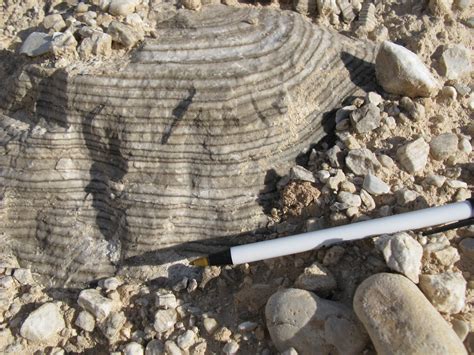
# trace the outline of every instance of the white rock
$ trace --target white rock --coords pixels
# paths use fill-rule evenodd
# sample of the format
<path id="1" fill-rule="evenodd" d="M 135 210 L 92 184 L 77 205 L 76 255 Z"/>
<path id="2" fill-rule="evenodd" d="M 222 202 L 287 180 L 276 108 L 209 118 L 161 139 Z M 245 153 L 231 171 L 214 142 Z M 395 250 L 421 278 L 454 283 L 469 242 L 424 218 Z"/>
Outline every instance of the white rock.
<path id="1" fill-rule="evenodd" d="M 449 80 L 455 80 L 463 77 L 470 74 L 472 68 L 470 58 L 471 54 L 469 50 L 462 45 L 454 44 L 449 44 L 443 52 L 440 59 L 441 73 L 444 76 Z"/>
<path id="2" fill-rule="evenodd" d="M 177 315 L 176 310 L 172 309 L 167 309 L 163 310 L 158 310 L 155 315 L 154 328 L 158 333 L 161 333 L 173 328 L 175 324 L 177 321 Z"/>
<path id="3" fill-rule="evenodd" d="M 78 316 L 74 324 L 80 328 L 88 332 L 90 332 L 94 330 L 95 326 L 95 320 L 93 315 L 86 311 L 81 311 Z"/>
<path id="4" fill-rule="evenodd" d="M 55 32 L 59 32 L 66 28 L 66 24 L 60 14 L 50 14 L 52 15 L 45 16 L 42 23 L 44 28 L 48 30 L 52 28 Z"/>
<path id="5" fill-rule="evenodd" d="M 465 304 L 466 281 L 460 272 L 445 272 L 445 273 L 434 275 L 421 275 L 419 285 L 422 291 L 438 311 L 445 313 L 453 314 L 458 313 L 464 308 Z"/>
<path id="6" fill-rule="evenodd" d="M 383 100 L 382 96 L 375 92 L 370 92 L 366 94 L 365 101 L 366 103 L 370 103 L 376 106 L 377 106 L 383 102 Z"/>
<path id="7" fill-rule="evenodd" d="M 423 182 L 427 185 L 430 185 L 438 187 L 438 188 L 443 186 L 446 181 L 446 177 L 445 177 L 441 175 L 429 174 L 424 180 Z"/>
<path id="8" fill-rule="evenodd" d="M 183 7 L 187 9 L 196 11 L 200 9 L 202 5 L 201 2 L 201 0 L 181 0 Z"/>
<path id="9" fill-rule="evenodd" d="M 327 170 L 319 170 L 316 174 L 316 176 L 321 183 L 325 184 L 327 182 L 331 175 L 330 174 Z"/>
<path id="10" fill-rule="evenodd" d="M 397 158 L 401 165 L 410 173 L 414 173 L 422 171 L 427 163 L 430 147 L 424 140 L 424 139 L 420 137 L 416 140 L 406 144 L 397 150 Z"/>
<path id="11" fill-rule="evenodd" d="M 450 326 L 430 303 L 419 289 L 409 280 L 403 276 L 394 274 L 382 273 L 371 276 L 362 282 L 357 289 L 353 301 L 354 310 L 368 332 L 377 354 L 467 354 L 464 346 Z"/>
<path id="12" fill-rule="evenodd" d="M 124 347 L 123 351 L 124 355 L 142 355 L 144 354 L 144 350 L 142 345 L 136 342 L 130 342 Z"/>
<path id="13" fill-rule="evenodd" d="M 467 183 L 463 181 L 459 180 L 449 179 L 446 184 L 450 187 L 454 189 L 467 189 L 468 187 Z"/>
<path id="14" fill-rule="evenodd" d="M 24 54 L 31 57 L 34 57 L 49 53 L 52 51 L 52 45 L 53 37 L 45 33 L 37 32 L 32 32 L 26 39 L 23 43 L 20 49 L 20 54 Z"/>
<path id="15" fill-rule="evenodd" d="M 374 175 L 369 173 L 365 177 L 363 183 L 363 187 L 366 191 L 375 196 L 388 193 L 390 192 L 390 187 L 384 182 L 381 179 Z"/>
<path id="16" fill-rule="evenodd" d="M 391 170 L 395 168 L 396 166 L 392 158 L 387 155 L 383 154 L 382 154 L 378 156 L 378 160 L 382 166 L 386 168 Z"/>
<path id="17" fill-rule="evenodd" d="M 138 1 L 136 0 L 111 0 L 108 6 L 108 12 L 113 15 L 118 16 L 126 16 L 131 13 L 135 12 L 136 6 L 138 5 Z"/>
<path id="18" fill-rule="evenodd" d="M 303 289 L 313 291 L 317 294 L 322 295 L 326 295 L 337 287 L 337 284 L 335 279 L 331 272 L 325 267 L 317 262 L 314 262 L 313 264 L 305 268 L 303 273 L 299 276 L 295 282 L 295 287 Z"/>
<path id="19" fill-rule="evenodd" d="M 434 251 L 432 254 L 436 260 L 440 263 L 445 266 L 450 266 L 460 260 L 460 256 L 456 248 L 449 246 L 449 247 L 439 250 Z"/>
<path id="20" fill-rule="evenodd" d="M 403 206 L 409 203 L 410 202 L 415 201 L 418 196 L 418 193 L 412 190 L 406 189 L 407 188 L 402 188 L 398 190 L 397 190 L 395 194 L 397 199 L 397 204 Z"/>
<path id="21" fill-rule="evenodd" d="M 239 344 L 233 340 L 228 341 L 226 344 L 223 348 L 223 352 L 227 355 L 232 355 L 237 353 L 239 349 Z"/>
<path id="22" fill-rule="evenodd" d="M 152 339 L 146 346 L 145 351 L 145 355 L 163 355 L 164 353 L 164 345 L 161 341 L 157 339 Z"/>
<path id="23" fill-rule="evenodd" d="M 177 300 L 175 295 L 171 292 L 165 290 L 161 290 L 156 293 L 155 304 L 158 307 L 164 309 L 170 309 L 168 308 L 175 309 L 177 306 Z"/>
<path id="24" fill-rule="evenodd" d="M 34 311 L 30 313 L 22 325 L 20 331 L 21 336 L 29 340 L 37 342 L 44 342 L 56 335 L 66 326 L 62 315 L 58 307 L 53 303 L 45 303 Z"/>
<path id="25" fill-rule="evenodd" d="M 101 295 L 100 292 L 94 289 L 87 289 L 80 292 L 78 299 L 78 304 L 84 309 L 94 315 L 97 320 L 103 320 L 109 315 L 112 310 L 114 305 L 113 301 Z"/>
<path id="26" fill-rule="evenodd" d="M 357 323 L 356 319 L 350 309 L 339 303 L 322 299 L 308 291 L 297 289 L 286 289 L 273 294 L 268 301 L 265 309 L 265 313 L 268 330 L 274 344 L 281 353 L 291 347 L 297 350 L 299 354 L 358 354 L 363 350 L 367 341 L 367 337 Z"/>
<path id="27" fill-rule="evenodd" d="M 439 160 L 444 160 L 455 154 L 458 150 L 458 138 L 456 134 L 452 133 L 443 133 L 432 139 L 430 143 L 430 152 L 434 159 Z"/>
<path id="28" fill-rule="evenodd" d="M 372 197 L 366 190 L 362 189 L 360 192 L 361 201 L 368 211 L 369 211 L 373 210 L 376 206 L 374 199 Z"/>
<path id="29" fill-rule="evenodd" d="M 122 283 L 122 281 L 115 277 L 111 277 L 106 279 L 101 282 L 102 287 L 109 291 L 112 291 L 117 289 Z"/>
<path id="30" fill-rule="evenodd" d="M 30 285 L 34 284 L 34 280 L 32 276 L 31 271 L 30 269 L 22 268 L 17 268 L 13 273 L 13 277 L 22 285 Z"/>
<path id="31" fill-rule="evenodd" d="M 381 119 L 380 110 L 375 104 L 369 103 L 354 111 L 350 115 L 351 122 L 357 133 L 366 133 L 372 131 L 380 126 Z"/>
<path id="32" fill-rule="evenodd" d="M 9 289 L 14 287 L 15 286 L 15 282 L 12 276 L 8 275 L 6 276 L 0 277 L 0 288 Z"/>
<path id="33" fill-rule="evenodd" d="M 357 207 L 361 206 L 361 199 L 359 195 L 354 194 L 344 191 L 340 191 L 337 196 L 337 200 L 342 203 L 348 206 L 349 207 Z"/>
<path id="34" fill-rule="evenodd" d="M 247 321 L 240 323 L 238 326 L 239 331 L 245 332 L 249 332 L 254 330 L 257 328 L 258 324 L 254 322 L 248 321 Z"/>
<path id="35" fill-rule="evenodd" d="M 295 348 L 291 347 L 281 353 L 281 355 L 299 355 Z"/>
<path id="36" fill-rule="evenodd" d="M 196 334 L 191 330 L 187 330 L 182 334 L 178 336 L 176 342 L 179 347 L 184 350 L 190 348 L 193 344 L 194 346 Z"/>
<path id="37" fill-rule="evenodd" d="M 170 340 L 169 340 L 165 342 L 165 354 L 170 355 L 182 355 L 183 353 L 180 348 L 176 345 L 176 343 Z"/>
<path id="38" fill-rule="evenodd" d="M 118 338 L 119 333 L 123 327 L 127 320 L 125 316 L 124 312 L 111 312 L 109 316 L 104 321 L 100 323 L 100 328 L 102 332 L 108 340 L 112 343 Z"/>
<path id="39" fill-rule="evenodd" d="M 469 139 L 465 137 L 463 137 L 459 140 L 458 149 L 462 152 L 470 154 L 472 151 L 472 146 Z"/>
<path id="40" fill-rule="evenodd" d="M 212 334 L 217 330 L 218 326 L 218 325 L 217 321 L 213 318 L 212 318 L 208 317 L 210 318 L 205 318 L 203 321 L 203 325 L 208 334 Z"/>
<path id="41" fill-rule="evenodd" d="M 312 172 L 308 170 L 301 166 L 297 165 L 297 166 L 291 168 L 289 176 L 290 176 L 290 180 L 296 180 L 312 182 L 314 183 L 316 181 L 314 176 Z"/>
<path id="42" fill-rule="evenodd" d="M 127 24 L 124 24 L 117 21 L 112 21 L 108 27 L 107 32 L 111 37 L 113 41 L 119 43 L 128 48 L 132 47 L 145 37 L 141 29 L 135 28 Z"/>
<path id="43" fill-rule="evenodd" d="M 376 245 L 383 255 L 388 267 L 393 270 L 402 273 L 415 283 L 418 283 L 421 266 L 421 262 L 423 254 L 423 248 L 417 241 L 408 234 L 403 232 L 402 232 L 390 235 L 383 235 L 376 241 Z"/>
<path id="44" fill-rule="evenodd" d="M 350 150 L 345 160 L 347 166 L 354 174 L 359 175 L 365 175 L 373 172 L 381 166 L 377 159 L 374 153 L 369 150 L 365 148 Z"/>
<path id="45" fill-rule="evenodd" d="M 416 54 L 405 48 L 391 42 L 385 41 L 381 46 L 376 59 L 375 67 L 377 80 L 384 90 L 390 93 L 412 97 L 423 96 L 430 96 L 438 89 L 439 85 L 424 64 Z"/>

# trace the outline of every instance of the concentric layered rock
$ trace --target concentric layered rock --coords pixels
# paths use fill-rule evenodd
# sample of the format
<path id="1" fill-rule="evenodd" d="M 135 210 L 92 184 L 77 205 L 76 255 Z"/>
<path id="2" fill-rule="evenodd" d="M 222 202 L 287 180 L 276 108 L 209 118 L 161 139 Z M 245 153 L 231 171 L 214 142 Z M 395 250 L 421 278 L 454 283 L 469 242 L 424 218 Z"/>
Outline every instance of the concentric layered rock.
<path id="1" fill-rule="evenodd" d="M 196 247 L 229 244 L 228 238 L 214 238 L 247 233 L 265 225 L 264 204 L 274 196 L 277 174 L 283 175 L 294 162 L 295 157 L 324 135 L 327 128 L 321 121 L 359 87 L 373 81 L 374 47 L 313 26 L 298 14 L 261 9 L 238 9 L 211 5 L 199 13 L 184 10 L 157 29 L 159 39 L 146 39 L 128 60 L 96 67 L 67 68 L 54 71 L 26 65 L 16 72 L 9 89 L 0 94 L 2 154 L 0 164 L 2 232 L 21 261 L 51 278 L 53 283 L 79 282 L 110 274 L 127 258 L 186 242 L 197 241 Z"/>

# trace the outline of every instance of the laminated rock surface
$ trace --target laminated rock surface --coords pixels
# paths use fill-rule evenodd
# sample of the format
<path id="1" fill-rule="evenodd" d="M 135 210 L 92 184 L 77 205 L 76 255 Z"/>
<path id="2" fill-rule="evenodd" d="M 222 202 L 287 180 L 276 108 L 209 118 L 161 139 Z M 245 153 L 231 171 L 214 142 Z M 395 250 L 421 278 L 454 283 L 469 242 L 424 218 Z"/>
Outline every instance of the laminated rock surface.
<path id="1" fill-rule="evenodd" d="M 0 159 L 1 231 L 21 263 L 50 278 L 52 284 L 78 283 L 112 274 L 125 260 L 178 245 L 177 251 L 192 250 L 210 251 L 236 242 L 229 236 L 240 236 L 266 226 L 267 219 L 264 211 L 276 193 L 275 183 L 295 164 L 295 158 L 321 139 L 330 129 L 329 113 L 340 106 L 342 100 L 374 81 L 373 63 L 375 49 L 372 45 L 342 36 L 307 22 L 300 14 L 262 9 L 238 9 L 221 6 L 210 6 L 198 13 L 182 10 L 172 19 L 158 25 L 158 39 L 147 38 L 127 58 L 89 67 L 85 64 L 56 70 L 41 68 L 23 59 L 1 74 L 9 73 L 7 89 L 0 93 L 0 139 L 3 149 Z M 180 250 L 179 244 L 193 242 Z"/>

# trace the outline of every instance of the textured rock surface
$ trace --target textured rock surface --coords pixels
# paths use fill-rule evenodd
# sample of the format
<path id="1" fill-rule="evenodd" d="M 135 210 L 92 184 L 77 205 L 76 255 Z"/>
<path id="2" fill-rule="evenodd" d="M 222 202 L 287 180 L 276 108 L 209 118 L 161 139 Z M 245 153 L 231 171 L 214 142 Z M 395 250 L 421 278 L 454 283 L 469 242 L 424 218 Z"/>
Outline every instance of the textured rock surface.
<path id="1" fill-rule="evenodd" d="M 415 353 L 424 354 L 468 354 L 457 335 L 416 286 L 404 276 L 385 273 L 370 276 L 358 287 L 354 297 L 354 310 L 368 332 L 378 354 L 411 354 Z"/>
<path id="2" fill-rule="evenodd" d="M 85 68 L 79 72 L 66 69 L 50 70 L 32 66 L 18 69 L 18 80 L 0 93 L 2 142 L 9 142 L 1 161 L 4 198 L 0 208 L 5 216 L 4 230 L 11 240 L 12 248 L 22 262 L 32 265 L 35 271 L 51 276 L 51 283 L 80 282 L 112 274 L 121 261 L 139 257 L 144 253 L 190 241 L 201 241 L 193 247 L 211 252 L 215 237 L 239 235 L 266 225 L 264 206 L 276 195 L 274 171 L 282 175 L 287 172 L 300 152 L 324 136 L 322 117 L 361 86 L 373 80 L 374 47 L 310 24 L 298 14 L 267 9 L 235 8 L 210 5 L 200 12 L 183 11 L 157 29 L 157 40 L 147 39 L 142 47 L 132 52 L 129 63 L 120 63 L 119 67 Z M 9 112 L 28 102 L 33 113 L 31 125 L 8 116 Z M 235 241 L 222 238 L 218 243 L 220 248 Z"/>
<path id="3" fill-rule="evenodd" d="M 58 334 L 65 326 L 64 320 L 57 306 L 52 303 L 46 303 L 41 306 L 28 315 L 28 316 L 21 326 L 20 332 L 23 337 L 29 340 L 39 342 L 45 342 L 52 337 Z"/>
<path id="4" fill-rule="evenodd" d="M 287 289 L 278 292 L 271 296 L 266 306 L 265 312 L 268 330 L 277 349 L 282 352 L 291 347 L 295 348 L 300 355 L 311 354 L 331 354 L 335 353 L 346 354 L 359 354 L 364 348 L 367 340 L 366 335 L 360 328 L 352 312 L 342 304 L 320 298 L 308 291 L 296 289 Z"/>
<path id="5" fill-rule="evenodd" d="M 433 305 L 441 312 L 454 314 L 460 312 L 463 308 L 465 304 L 466 281 L 460 272 L 447 272 L 442 274 L 432 275 L 422 275 L 420 278 L 420 288 Z"/>
<path id="6" fill-rule="evenodd" d="M 412 173 L 416 173 L 422 171 L 426 165 L 430 149 L 430 146 L 425 142 L 423 138 L 419 138 L 404 145 L 397 150 L 397 157 L 400 163 L 408 172 Z"/>
<path id="7" fill-rule="evenodd" d="M 312 291 L 319 295 L 323 295 L 327 294 L 338 286 L 335 279 L 331 272 L 325 267 L 316 262 L 309 266 L 305 268 L 304 271 L 298 278 L 295 282 L 295 286 L 299 288 L 307 290 Z"/>

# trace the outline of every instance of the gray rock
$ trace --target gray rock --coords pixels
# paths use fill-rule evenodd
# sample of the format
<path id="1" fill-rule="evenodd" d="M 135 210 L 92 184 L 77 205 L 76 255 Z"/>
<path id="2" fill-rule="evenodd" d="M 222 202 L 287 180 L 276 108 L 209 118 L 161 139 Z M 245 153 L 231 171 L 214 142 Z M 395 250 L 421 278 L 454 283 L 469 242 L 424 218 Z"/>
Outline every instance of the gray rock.
<path id="1" fill-rule="evenodd" d="M 111 277 L 106 279 L 101 282 L 102 287 L 107 290 L 110 291 L 116 290 L 122 283 L 118 278 L 114 277 Z"/>
<path id="2" fill-rule="evenodd" d="M 420 288 L 436 309 L 441 312 L 451 314 L 459 313 L 464 308 L 465 304 L 466 281 L 460 272 L 447 272 L 435 275 L 420 275 Z"/>
<path id="3" fill-rule="evenodd" d="M 290 180 L 296 180 L 312 182 L 316 182 L 316 180 L 312 172 L 308 170 L 301 166 L 297 165 L 297 166 L 291 168 L 290 171 L 290 175 L 289 173 Z"/>
<path id="4" fill-rule="evenodd" d="M 345 250 L 342 246 L 336 245 L 328 249 L 325 254 L 323 260 L 323 265 L 328 266 L 337 264 L 344 254 Z"/>
<path id="5" fill-rule="evenodd" d="M 94 315 L 97 320 L 102 320 L 106 318 L 111 312 L 113 308 L 113 301 L 101 295 L 100 292 L 94 289 L 87 289 L 80 292 L 78 299 L 78 303 L 81 307 L 89 312 Z"/>
<path id="6" fill-rule="evenodd" d="M 337 196 L 337 200 L 342 203 L 349 207 L 358 207 L 362 205 L 361 199 L 359 195 L 354 194 L 344 191 L 340 191 Z"/>
<path id="7" fill-rule="evenodd" d="M 223 353 L 227 355 L 232 355 L 237 353 L 239 349 L 239 345 L 236 341 L 232 340 L 226 343 L 226 344 L 223 348 Z"/>
<path id="8" fill-rule="evenodd" d="M 375 196 L 388 193 L 390 192 L 390 187 L 384 182 L 381 179 L 374 175 L 369 173 L 365 177 L 363 183 L 363 187 L 366 191 Z"/>
<path id="9" fill-rule="evenodd" d="M 461 250 L 463 255 L 468 257 L 469 258 L 474 261 L 474 238 L 464 238 L 459 244 Z"/>
<path id="10" fill-rule="evenodd" d="M 95 326 L 95 320 L 93 315 L 86 311 L 81 311 L 78 316 L 74 324 L 80 328 L 88 332 L 92 332 L 94 330 Z"/>
<path id="11" fill-rule="evenodd" d="M 437 160 L 444 160 L 450 157 L 455 154 L 458 150 L 458 138 L 456 134 L 452 133 L 443 133 L 432 139 L 430 143 L 430 152 L 433 158 Z"/>
<path id="12" fill-rule="evenodd" d="M 167 309 L 172 308 L 170 309 L 175 309 L 177 306 L 177 300 L 175 295 L 171 292 L 165 290 L 161 290 L 156 293 L 155 304 L 158 308 Z"/>
<path id="13" fill-rule="evenodd" d="M 180 348 L 176 345 L 176 343 L 170 340 L 169 340 L 165 342 L 165 354 L 170 355 L 182 355 L 183 353 Z"/>
<path id="14" fill-rule="evenodd" d="M 155 314 L 154 329 L 159 333 L 161 333 L 173 328 L 175 324 L 177 321 L 177 314 L 175 310 L 173 309 L 167 309 L 163 310 L 158 310 Z"/>
<path id="15" fill-rule="evenodd" d="M 62 315 L 58 307 L 53 303 L 45 303 L 34 311 L 30 313 L 21 326 L 20 333 L 22 337 L 35 342 L 45 342 L 52 337 L 58 334 L 66 326 Z"/>
<path id="16" fill-rule="evenodd" d="M 34 280 L 32 276 L 31 271 L 30 269 L 22 268 L 17 268 L 13 273 L 13 277 L 22 285 L 30 285 L 34 284 Z"/>
<path id="17" fill-rule="evenodd" d="M 470 58 L 470 51 L 462 45 L 454 44 L 449 44 L 443 52 L 440 59 L 441 73 L 444 76 L 449 80 L 455 80 L 463 77 L 470 74 L 472 68 Z"/>
<path id="18" fill-rule="evenodd" d="M 418 121 L 422 120 L 425 116 L 425 110 L 424 106 L 414 101 L 408 97 L 403 97 L 400 101 L 400 106 L 410 117 L 412 119 L 415 121 Z"/>
<path id="19" fill-rule="evenodd" d="M 459 140 L 458 149 L 462 152 L 470 154 L 472 151 L 472 144 L 470 143 L 470 139 L 467 138 L 467 137 L 463 137 Z"/>
<path id="20" fill-rule="evenodd" d="M 258 323 L 253 322 L 249 321 L 247 321 L 240 323 L 238 326 L 239 331 L 245 332 L 249 332 L 254 330 L 257 328 L 258 324 Z"/>
<path id="21" fill-rule="evenodd" d="M 375 104 L 369 103 L 354 111 L 350 115 L 351 122 L 357 133 L 366 133 L 380 127 L 381 117 L 380 110 Z"/>
<path id="22" fill-rule="evenodd" d="M 381 46 L 376 59 L 375 67 L 377 80 L 384 90 L 390 93 L 412 97 L 423 96 L 425 97 L 430 96 L 438 89 L 439 85 L 424 64 L 416 54 L 401 46 L 395 44 L 391 42 L 385 41 Z"/>
<path id="23" fill-rule="evenodd" d="M 161 341 L 157 339 L 152 339 L 154 340 L 149 341 L 145 349 L 145 355 L 163 355 L 165 354 L 164 349 L 164 345 Z"/>
<path id="24" fill-rule="evenodd" d="M 191 347 L 195 343 L 196 339 L 196 334 L 191 330 L 186 330 L 185 332 L 177 337 L 176 342 L 179 347 L 184 350 L 186 350 Z"/>
<path id="25" fill-rule="evenodd" d="M 438 187 L 438 188 L 443 186 L 446 181 L 446 177 L 442 176 L 443 175 L 430 174 L 426 176 L 426 177 L 423 181 L 424 184 Z"/>
<path id="26" fill-rule="evenodd" d="M 408 143 L 401 147 L 397 151 L 397 158 L 401 165 L 410 173 L 414 173 L 422 171 L 426 165 L 428 158 L 430 147 L 424 140 L 424 139 L 420 137 L 414 141 Z"/>
<path id="27" fill-rule="evenodd" d="M 418 197 L 418 193 L 415 191 L 404 188 L 400 188 L 402 189 L 397 190 L 395 194 L 397 200 L 397 204 L 403 206 L 413 201 Z"/>
<path id="28" fill-rule="evenodd" d="M 0 288 L 7 289 L 13 288 L 15 286 L 15 282 L 12 276 L 8 275 L 6 276 L 0 277 Z"/>
<path id="29" fill-rule="evenodd" d="M 298 289 L 285 289 L 272 295 L 266 305 L 265 312 L 267 327 L 273 342 L 277 349 L 282 352 L 291 347 L 295 348 L 299 354 L 331 354 L 335 353 L 350 354 L 358 354 L 363 350 L 367 342 L 367 338 L 364 332 L 359 326 L 353 314 L 350 309 L 339 303 L 322 299 L 310 292 Z"/>
<path id="30" fill-rule="evenodd" d="M 356 149 L 350 150 L 345 160 L 347 166 L 354 174 L 359 175 L 366 175 L 369 173 L 373 173 L 381 166 L 377 159 L 374 153 L 373 153 L 368 149 L 362 148 L 360 149 Z"/>
<path id="31" fill-rule="evenodd" d="M 100 328 L 102 332 L 109 341 L 113 342 L 118 336 L 120 331 L 124 325 L 127 320 L 123 312 L 112 312 L 105 320 L 105 321 L 100 324 Z"/>
<path id="32" fill-rule="evenodd" d="M 117 21 L 112 21 L 108 28 L 107 32 L 111 37 L 113 41 L 119 43 L 128 48 L 132 47 L 138 42 L 144 38 L 143 33 L 137 30 L 133 27 L 129 25 L 121 23 Z"/>
<path id="33" fill-rule="evenodd" d="M 462 342 L 463 341 L 464 341 L 470 331 L 469 323 L 463 320 L 457 319 L 455 319 L 455 318 L 451 320 L 452 327 Z"/>
<path id="34" fill-rule="evenodd" d="M 108 11 L 109 13 L 116 16 L 126 16 L 131 13 L 135 12 L 135 9 L 139 2 L 140 1 L 134 0 L 112 0 L 109 2 Z"/>
<path id="35" fill-rule="evenodd" d="M 24 54 L 31 57 L 34 57 L 49 53 L 52 51 L 52 45 L 53 37 L 45 33 L 37 32 L 32 32 L 26 39 L 23 43 L 20 49 L 20 54 Z"/>
<path id="36" fill-rule="evenodd" d="M 123 352 L 124 355 L 142 355 L 144 354 L 144 350 L 142 345 L 136 342 L 130 342 L 124 347 Z"/>
<path id="37" fill-rule="evenodd" d="M 418 283 L 421 266 L 421 262 L 423 254 L 423 248 L 417 241 L 408 234 L 403 232 L 402 232 L 390 235 L 383 235 L 376 241 L 376 245 L 383 255 L 388 267 L 393 270 L 402 273 L 415 283 Z"/>
<path id="38" fill-rule="evenodd" d="M 415 285 L 408 279 L 401 275 L 382 273 L 371 276 L 363 281 L 356 291 L 353 302 L 355 312 L 364 325 L 369 334 L 376 351 L 379 354 L 467 354 L 461 341 L 449 325 Z"/>
<path id="39" fill-rule="evenodd" d="M 52 29 L 56 32 L 60 32 L 66 28 L 66 24 L 60 14 L 50 14 L 52 15 L 45 16 L 42 23 L 44 28 L 48 30 Z"/>
<path id="40" fill-rule="evenodd" d="M 335 279 L 331 272 L 325 267 L 317 262 L 314 262 L 313 264 L 305 268 L 303 273 L 299 276 L 295 282 L 295 286 L 302 289 L 312 291 L 322 296 L 327 295 L 338 286 Z"/>

